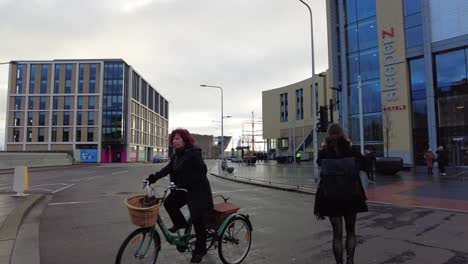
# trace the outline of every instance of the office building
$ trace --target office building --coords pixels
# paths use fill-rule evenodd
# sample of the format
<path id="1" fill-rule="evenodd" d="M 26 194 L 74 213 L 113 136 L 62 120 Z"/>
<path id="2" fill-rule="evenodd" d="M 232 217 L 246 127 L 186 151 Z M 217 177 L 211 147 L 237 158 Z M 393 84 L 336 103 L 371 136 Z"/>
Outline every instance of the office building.
<path id="1" fill-rule="evenodd" d="M 150 160 L 153 155 L 167 156 L 168 140 L 169 103 L 161 94 L 130 65 L 121 59 L 98 59 L 94 60 L 59 60 L 37 61 L 11 61 L 9 74 L 5 144 L 7 151 L 67 151 L 81 162 L 133 162 Z"/>

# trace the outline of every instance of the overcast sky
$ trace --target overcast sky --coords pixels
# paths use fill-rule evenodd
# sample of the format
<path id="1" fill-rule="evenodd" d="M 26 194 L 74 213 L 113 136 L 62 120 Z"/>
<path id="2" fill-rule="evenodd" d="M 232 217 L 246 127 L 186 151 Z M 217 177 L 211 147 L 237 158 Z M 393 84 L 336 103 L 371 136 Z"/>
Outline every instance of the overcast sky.
<path id="1" fill-rule="evenodd" d="M 254 110 L 256 120 L 261 120 L 261 92 L 298 82 L 311 76 L 310 19 L 307 8 L 297 0 L 79 0 L 0 0 L 0 62 L 18 60 L 85 59 L 100 58 L 122 58 L 135 69 L 170 102 L 169 130 L 182 126 L 194 133 L 220 135 L 220 92 L 216 89 L 201 88 L 200 83 L 224 87 L 224 114 L 233 116 L 224 120 L 224 135 L 233 136 L 236 142 L 242 134 L 242 123 L 250 119 Z M 314 27 L 315 65 L 317 73 L 327 69 L 327 37 L 325 0 L 309 0 L 314 16 Z M 8 65 L 0 65 L 0 141 L 3 146 Z M 254 129 L 262 129 L 260 125 Z"/>

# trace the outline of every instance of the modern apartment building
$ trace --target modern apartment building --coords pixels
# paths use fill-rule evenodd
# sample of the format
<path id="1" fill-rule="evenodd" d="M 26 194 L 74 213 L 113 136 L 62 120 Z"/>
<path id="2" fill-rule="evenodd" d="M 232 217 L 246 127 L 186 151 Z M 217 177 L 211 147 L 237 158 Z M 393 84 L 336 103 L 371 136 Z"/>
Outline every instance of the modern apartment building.
<path id="1" fill-rule="evenodd" d="M 92 60 L 10 61 L 8 88 L 7 113 L 5 144 L 7 151 L 67 151 L 73 154 L 76 160 L 83 162 L 133 162 L 150 160 L 153 155 L 167 155 L 168 143 L 168 131 L 169 103 L 160 93 L 131 66 L 121 59 L 98 59 Z"/>
<path id="2" fill-rule="evenodd" d="M 285 156 L 291 156 L 301 150 L 307 157 L 311 157 L 313 151 L 312 138 L 312 132 L 313 122 L 318 120 L 312 116 L 312 97 L 314 89 L 317 96 L 317 113 L 319 113 L 319 107 L 329 105 L 330 99 L 335 100 L 331 89 L 324 89 L 327 87 L 327 74 L 323 73 L 293 84 L 262 92 L 262 110 L 263 138 L 266 139 L 267 150 L 270 154 L 274 152 L 276 155 Z M 323 133 L 318 133 L 319 143 L 324 137 Z M 331 119 L 331 115 L 327 109 L 325 114 Z M 338 116 L 335 114 L 335 122 Z"/>
<path id="3" fill-rule="evenodd" d="M 374 148 L 380 155 L 399 156 L 407 163 L 418 165 L 424 165 L 423 152 L 429 148 L 435 149 L 442 144 L 449 152 L 452 165 L 468 165 L 468 26 L 468 1 L 464 0 L 332 0 L 327 2 L 329 45 L 330 86 L 340 88 L 339 101 L 340 122 L 349 134 L 354 144 L 360 144 L 360 121 L 362 115 L 363 127 L 363 139 L 365 146 Z M 362 93 L 361 101 L 359 97 L 360 89 Z"/>

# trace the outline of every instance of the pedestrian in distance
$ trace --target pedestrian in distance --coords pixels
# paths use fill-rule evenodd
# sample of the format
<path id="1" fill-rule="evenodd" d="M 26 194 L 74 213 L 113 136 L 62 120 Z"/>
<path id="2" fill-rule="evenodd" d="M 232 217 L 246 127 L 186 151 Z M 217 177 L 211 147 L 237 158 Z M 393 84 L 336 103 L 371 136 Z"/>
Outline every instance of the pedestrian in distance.
<path id="1" fill-rule="evenodd" d="M 437 151 L 436 152 L 437 156 L 437 160 L 438 164 L 439 172 L 441 175 L 446 175 L 445 166 L 447 165 L 448 161 L 448 157 L 446 152 L 443 146 L 439 146 Z"/>
<path id="2" fill-rule="evenodd" d="M 366 172 L 369 183 L 375 183 L 375 176 L 374 171 L 376 159 L 374 152 L 369 149 L 366 149 L 365 152 L 364 160 L 364 164 L 363 164 L 365 172 Z"/>
<path id="3" fill-rule="evenodd" d="M 429 149 L 425 152 L 424 157 L 424 158 L 426 161 L 428 172 L 428 174 L 433 174 L 433 165 L 434 167 L 435 156 L 431 149 Z"/>
<path id="4" fill-rule="evenodd" d="M 298 151 L 296 154 L 296 163 L 299 164 L 301 163 L 302 154 L 301 151 Z"/>
<path id="5" fill-rule="evenodd" d="M 344 251 L 343 242 L 343 218 L 346 231 L 346 264 L 353 264 L 356 245 L 356 237 L 355 230 L 357 213 L 369 211 L 365 200 L 367 200 L 359 175 L 363 158 L 361 153 L 353 149 L 350 143 L 339 124 L 333 123 L 328 128 L 326 138 L 318 155 L 317 162 L 321 169 L 320 176 L 320 181 L 315 198 L 314 213 L 318 219 L 322 219 L 329 218 L 333 232 L 333 238 L 332 247 L 335 260 L 337 264 L 343 264 Z"/>
<path id="6" fill-rule="evenodd" d="M 169 174 L 171 180 L 176 186 L 187 190 L 187 192 L 180 190 L 174 191 L 169 194 L 165 201 L 164 206 L 170 217 L 174 226 L 168 229 L 174 233 L 181 229 L 186 228 L 188 224 L 183 214 L 181 213 L 180 208 L 187 204 L 189 209 L 196 236 L 195 248 L 193 252 L 191 262 L 196 263 L 201 262 L 204 255 L 206 255 L 206 242 L 207 238 L 206 229 L 206 221 L 207 215 L 213 208 L 213 201 L 211 189 L 207 176 L 207 167 L 202 157 L 201 149 L 193 145 L 195 141 L 188 130 L 180 128 L 172 131 L 170 137 L 170 141 L 175 151 L 167 165 L 159 171 L 149 175 L 147 179 L 150 183 L 154 183 L 159 179 Z"/>

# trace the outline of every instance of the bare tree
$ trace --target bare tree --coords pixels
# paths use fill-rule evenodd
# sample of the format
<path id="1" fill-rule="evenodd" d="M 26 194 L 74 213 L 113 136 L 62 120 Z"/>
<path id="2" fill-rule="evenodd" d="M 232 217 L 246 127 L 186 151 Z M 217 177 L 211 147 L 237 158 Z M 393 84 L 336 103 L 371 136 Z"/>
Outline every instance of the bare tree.
<path id="1" fill-rule="evenodd" d="M 393 125 L 392 120 L 391 120 L 389 115 L 389 111 L 384 111 L 383 116 L 383 135 L 385 139 L 385 143 L 386 155 L 388 158 L 389 154 L 389 150 L 391 138 L 393 137 Z"/>

